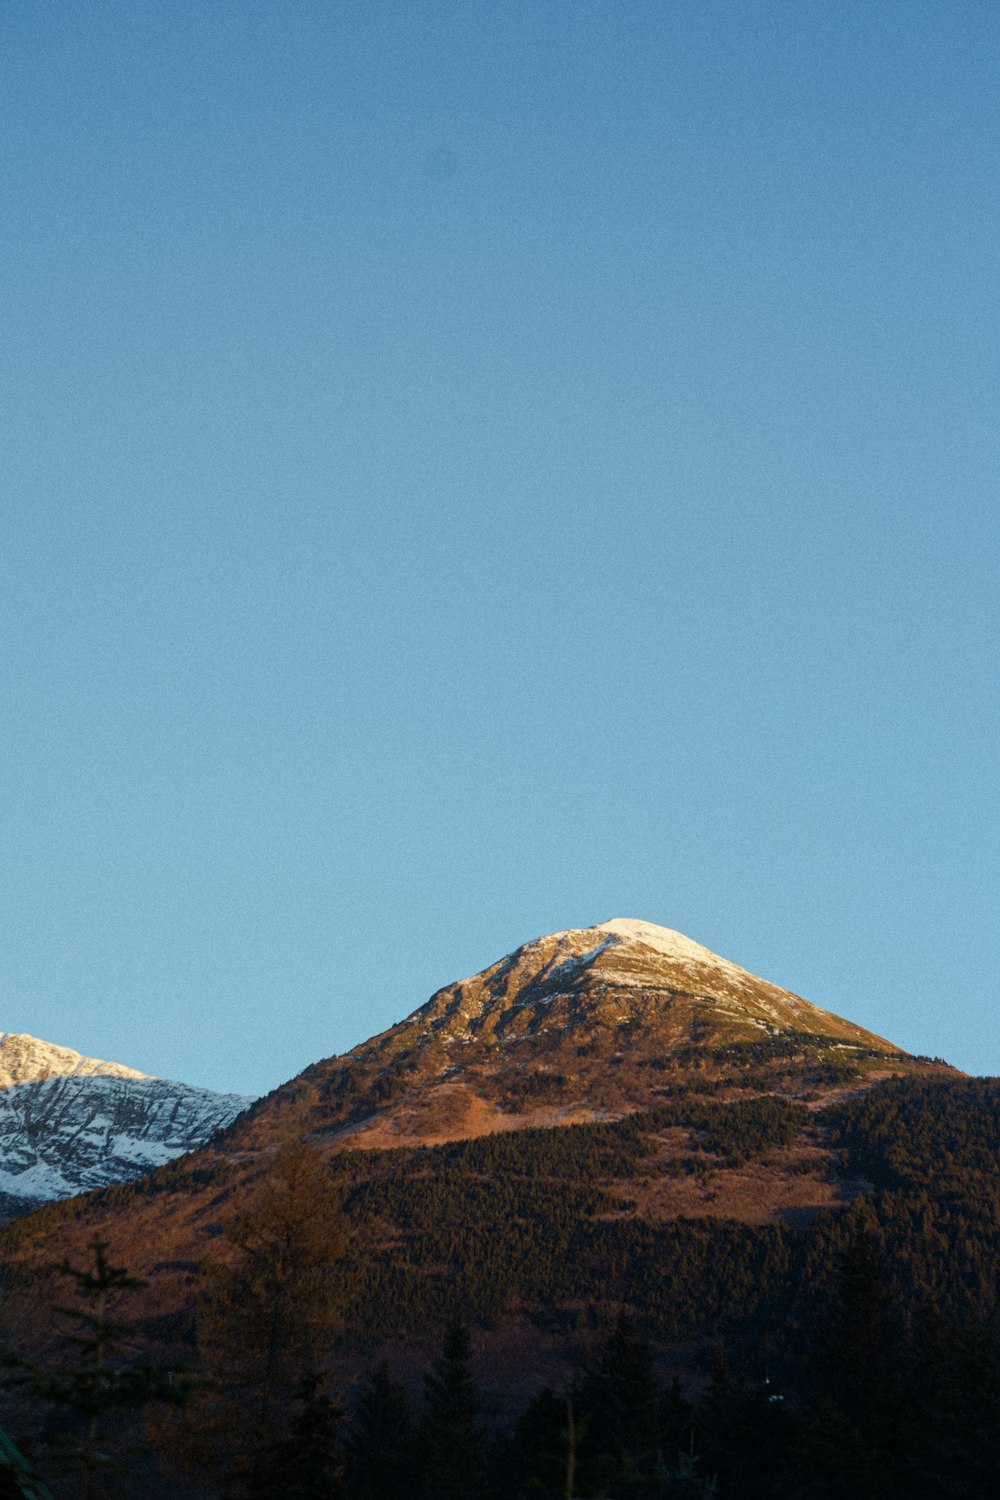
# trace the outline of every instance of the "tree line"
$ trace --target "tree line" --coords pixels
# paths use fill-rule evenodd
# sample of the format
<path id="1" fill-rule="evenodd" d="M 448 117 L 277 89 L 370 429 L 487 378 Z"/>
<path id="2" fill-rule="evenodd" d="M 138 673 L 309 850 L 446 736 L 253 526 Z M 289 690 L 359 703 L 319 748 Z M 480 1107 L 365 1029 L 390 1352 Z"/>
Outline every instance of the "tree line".
<path id="1" fill-rule="evenodd" d="M 483 1422 L 468 1323 L 455 1311 L 447 1321 L 436 1354 L 416 1387 L 397 1380 L 384 1360 L 370 1368 L 347 1397 L 337 1391 L 322 1358 L 336 1314 L 322 1273 L 329 1247 L 319 1247 L 304 1219 L 287 1224 L 280 1193 L 269 1198 L 259 1225 L 233 1221 L 237 1258 L 213 1270 L 199 1329 L 200 1367 L 183 1372 L 130 1359 L 130 1328 L 114 1315 L 115 1296 L 136 1283 L 95 1241 L 90 1267 L 60 1266 L 81 1302 L 61 1311 L 74 1322 L 73 1355 L 54 1372 L 15 1364 L 29 1397 L 60 1417 L 21 1441 L 31 1458 L 0 1443 L 0 1496 L 110 1500 L 185 1494 L 205 1500 L 619 1500 L 882 1500 L 992 1497 L 1000 1432 L 1000 1330 L 989 1319 L 956 1324 L 926 1307 L 908 1321 L 889 1290 L 889 1277 L 869 1208 L 852 1211 L 831 1301 L 793 1382 L 760 1344 L 737 1351 L 719 1346 L 682 1381 L 663 1368 L 636 1312 L 619 1311 L 562 1390 L 541 1389 L 503 1426 Z M 314 1172 L 307 1155 L 292 1153 L 277 1166 L 286 1183 L 308 1190 Z M 314 1295 L 296 1294 L 302 1276 Z"/>

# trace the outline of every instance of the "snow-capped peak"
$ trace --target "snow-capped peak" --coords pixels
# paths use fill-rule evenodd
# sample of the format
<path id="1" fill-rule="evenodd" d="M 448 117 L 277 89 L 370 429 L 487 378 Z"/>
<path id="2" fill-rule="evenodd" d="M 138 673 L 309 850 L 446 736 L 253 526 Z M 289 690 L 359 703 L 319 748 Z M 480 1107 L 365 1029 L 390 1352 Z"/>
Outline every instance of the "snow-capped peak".
<path id="1" fill-rule="evenodd" d="M 677 931 L 642 920 L 627 918 L 615 918 L 596 925 L 594 931 L 611 933 L 623 939 L 638 941 L 668 957 L 683 962 L 694 962 L 730 968 L 737 967 L 705 947 Z"/>

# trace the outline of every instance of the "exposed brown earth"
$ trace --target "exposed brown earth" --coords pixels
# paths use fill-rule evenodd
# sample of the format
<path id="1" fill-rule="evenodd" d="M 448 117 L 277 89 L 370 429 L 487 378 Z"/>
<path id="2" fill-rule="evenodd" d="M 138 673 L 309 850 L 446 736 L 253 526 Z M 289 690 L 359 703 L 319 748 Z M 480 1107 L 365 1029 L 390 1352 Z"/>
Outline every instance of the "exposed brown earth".
<path id="1" fill-rule="evenodd" d="M 867 1183 L 837 1177 L 835 1153 L 822 1145 L 803 1142 L 801 1138 L 788 1148 L 778 1148 L 762 1161 L 752 1161 L 737 1168 L 698 1162 L 699 1170 L 677 1175 L 663 1169 L 683 1156 L 685 1131 L 664 1132 L 660 1152 L 646 1160 L 642 1177 L 605 1184 L 605 1191 L 622 1198 L 629 1210 L 652 1222 L 678 1218 L 728 1217 L 755 1224 L 782 1221 L 798 1227 L 823 1210 L 842 1207 L 867 1190 Z"/>
<path id="2" fill-rule="evenodd" d="M 414 1093 L 383 1115 L 376 1115 L 347 1126 L 338 1125 L 316 1137 L 338 1148 L 387 1149 L 433 1145 L 500 1132 L 507 1133 L 527 1128 L 550 1128 L 612 1117 L 612 1111 L 597 1109 L 583 1102 L 544 1106 L 518 1111 L 505 1111 L 464 1081 L 437 1085 Z"/>

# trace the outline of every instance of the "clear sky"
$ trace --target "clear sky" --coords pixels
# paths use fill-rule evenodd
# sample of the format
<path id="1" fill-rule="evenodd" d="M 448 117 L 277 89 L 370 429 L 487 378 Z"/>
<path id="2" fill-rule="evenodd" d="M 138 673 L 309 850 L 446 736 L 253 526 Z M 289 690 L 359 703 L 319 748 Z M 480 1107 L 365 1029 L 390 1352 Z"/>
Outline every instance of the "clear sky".
<path id="1" fill-rule="evenodd" d="M 38 0 L 0 8 L 0 496 L 2 519 L 0 1026 L 214 1088 L 262 1091 L 402 1017 L 435 990 L 544 931 L 627 915 L 664 923 L 908 1047 L 1000 1073 L 997 794 L 1000 7 L 968 0 L 520 0 Z"/>

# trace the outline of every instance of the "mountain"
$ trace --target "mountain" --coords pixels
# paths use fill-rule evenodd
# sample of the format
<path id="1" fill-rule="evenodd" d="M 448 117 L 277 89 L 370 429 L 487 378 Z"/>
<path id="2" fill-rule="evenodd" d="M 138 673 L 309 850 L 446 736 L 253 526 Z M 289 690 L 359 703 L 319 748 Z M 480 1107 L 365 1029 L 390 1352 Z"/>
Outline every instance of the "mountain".
<path id="1" fill-rule="evenodd" d="M 524 1350 L 565 1350 L 566 1340 L 622 1305 L 638 1307 L 658 1338 L 700 1340 L 787 1313 L 803 1275 L 818 1286 L 829 1273 L 845 1209 L 871 1192 L 877 1172 L 848 1120 L 850 1106 L 893 1085 L 958 1088 L 967 1081 L 940 1061 L 921 1058 L 747 971 L 676 932 L 629 918 L 538 937 L 472 977 L 446 985 L 405 1019 L 347 1053 L 321 1060 L 247 1109 L 196 1152 L 109 1191 L 43 1209 L 4 1231 L 3 1256 L 26 1263 L 30 1302 L 32 1267 L 80 1255 L 95 1234 L 112 1244 L 117 1259 L 144 1278 L 164 1330 L 189 1328 L 201 1260 L 218 1255 L 226 1221 L 266 1183 L 282 1144 L 302 1136 L 326 1156 L 340 1207 L 329 1229 L 342 1243 L 343 1346 L 355 1356 L 404 1340 L 433 1340 L 449 1309 L 458 1306 L 509 1349 L 511 1380 L 525 1377 Z M 953 1249 L 968 1226 L 959 1220 L 931 1246 L 936 1260 L 918 1274 L 948 1280 Z M 871 1128 L 883 1151 L 899 1112 L 894 1104 Z"/>
<path id="2" fill-rule="evenodd" d="M 968 1079 L 938 1061 L 917 1058 L 661 927 L 619 920 L 538 938 L 469 979 L 451 983 L 397 1025 L 342 1056 L 322 1060 L 248 1109 L 201 1148 L 130 1182 L 47 1206 L 0 1229 L 0 1338 L 9 1353 L 39 1367 L 55 1361 L 65 1284 L 52 1267 L 88 1265 L 95 1237 L 140 1281 L 115 1301 L 114 1316 L 133 1326 L 128 1361 L 176 1364 L 206 1378 L 181 1422 L 135 1423 L 123 1434 L 144 1454 L 142 1488 L 150 1497 L 176 1495 L 178 1470 L 203 1494 L 235 1482 L 234 1462 L 262 1443 L 261 1412 L 291 1421 L 293 1392 L 319 1356 L 334 1388 L 361 1392 L 349 1437 L 394 1454 L 395 1494 L 425 1493 L 418 1452 L 399 1452 L 405 1405 L 393 1380 L 439 1391 L 456 1312 L 469 1326 L 499 1495 L 643 1493 L 713 1491 L 728 1495 L 930 1495 L 995 1493 L 1000 1379 L 995 1339 L 1000 1281 L 1000 1080 Z M 3 1420 L 44 1455 L 46 1413 L 34 1396 Z M 7 1093 L 59 1085 L 140 1087 L 150 1080 L 88 1075 L 15 1084 Z M 266 1435 L 266 1452 L 297 1457 L 299 1448 Z M 159 1482 L 149 1438 L 168 1447 Z M 581 1438 L 575 1485 L 559 1460 L 575 1452 Z M 656 1390 L 653 1351 L 671 1388 Z M 351 1493 L 391 1493 L 376 1481 Z M 296 1406 L 293 1434 L 309 1433 Z M 32 1060 L 10 1059 L 22 1078 Z M 691 1461 L 664 1469 L 679 1450 Z"/>
<path id="3" fill-rule="evenodd" d="M 555 1125 L 616 1117 L 661 1101 L 679 1087 L 777 1089 L 792 1096 L 922 1067 L 890 1042 L 762 979 L 675 931 L 643 921 L 618 918 L 589 928 L 560 931 L 531 941 L 472 977 L 445 986 L 405 1019 L 341 1057 L 323 1060 L 263 1101 L 240 1123 L 240 1139 L 262 1144 L 277 1114 L 308 1129 L 321 1129 L 328 1144 L 387 1147 L 457 1139 L 532 1126 Z"/>
<path id="4" fill-rule="evenodd" d="M 247 1377 L 279 1368 L 261 1328 L 315 1329 L 316 1288 L 331 1296 L 335 1325 L 324 1326 L 323 1366 L 343 1389 L 382 1359 L 414 1389 L 456 1312 L 470 1325 L 486 1423 L 509 1432 L 534 1396 L 512 1439 L 490 1444 L 504 1472 L 496 1493 L 524 1497 L 543 1476 L 562 1492 L 568 1412 L 582 1438 L 575 1493 L 611 1493 L 609 1462 L 637 1495 L 674 1483 L 708 1492 L 689 1465 L 663 1473 L 664 1455 L 700 1453 L 704 1474 L 729 1473 L 725 1494 L 940 1494 L 942 1473 L 959 1475 L 950 1492 L 984 1496 L 995 1491 L 998 1290 L 1000 1286 L 1000 1080 L 969 1079 L 937 1060 L 918 1058 L 661 927 L 619 919 L 542 937 L 437 994 L 394 1027 L 342 1056 L 324 1059 L 252 1106 L 198 1150 L 132 1181 L 43 1208 L 0 1229 L 1 1330 L 6 1348 L 37 1365 L 53 1355 L 60 1278 L 46 1279 L 46 1267 L 85 1264 L 94 1236 L 143 1283 L 124 1293 L 114 1312 L 136 1325 L 135 1354 L 223 1374 L 198 1425 L 197 1396 L 179 1429 L 156 1428 L 206 1494 L 245 1448 L 224 1414 L 247 1407 Z M 618 1423 L 655 1407 L 665 1425 L 655 1444 L 617 1446 Z M 138 1085 L 152 1080 L 95 1075 L 63 1058 L 70 1075 L 14 1084 L 7 1092 L 59 1083 Z M 286 1394 L 307 1363 L 304 1342 L 286 1347 Z M 675 1383 L 663 1400 L 651 1394 L 652 1348 Z M 21 1078 L 35 1066 L 24 1038 L 7 1062 Z M 176 1494 L 176 1468 L 158 1491 L 152 1464 L 142 1480 L 147 1494 Z M 541 1460 L 516 1478 L 521 1436 Z M 372 1409 L 362 1400 L 352 1433 L 363 1431 Z M 220 1325 L 225 1363 L 210 1364 Z M 693 1418 L 684 1401 L 703 1393 Z"/>
<path id="5" fill-rule="evenodd" d="M 9 1214 L 49 1201 L 135 1178 L 205 1143 L 217 1129 L 228 1126 L 253 1100 L 154 1078 L 120 1064 L 94 1059 L 24 1034 L 0 1033 L 0 1209 Z"/>
<path id="6" fill-rule="evenodd" d="M 116 1063 L 86 1057 L 71 1049 L 46 1042 L 27 1034 L 1 1032 L 0 1037 L 0 1088 L 5 1089 L 18 1084 L 43 1081 L 53 1077 L 86 1077 L 103 1076 L 139 1079 L 149 1077 L 138 1071 Z"/>

